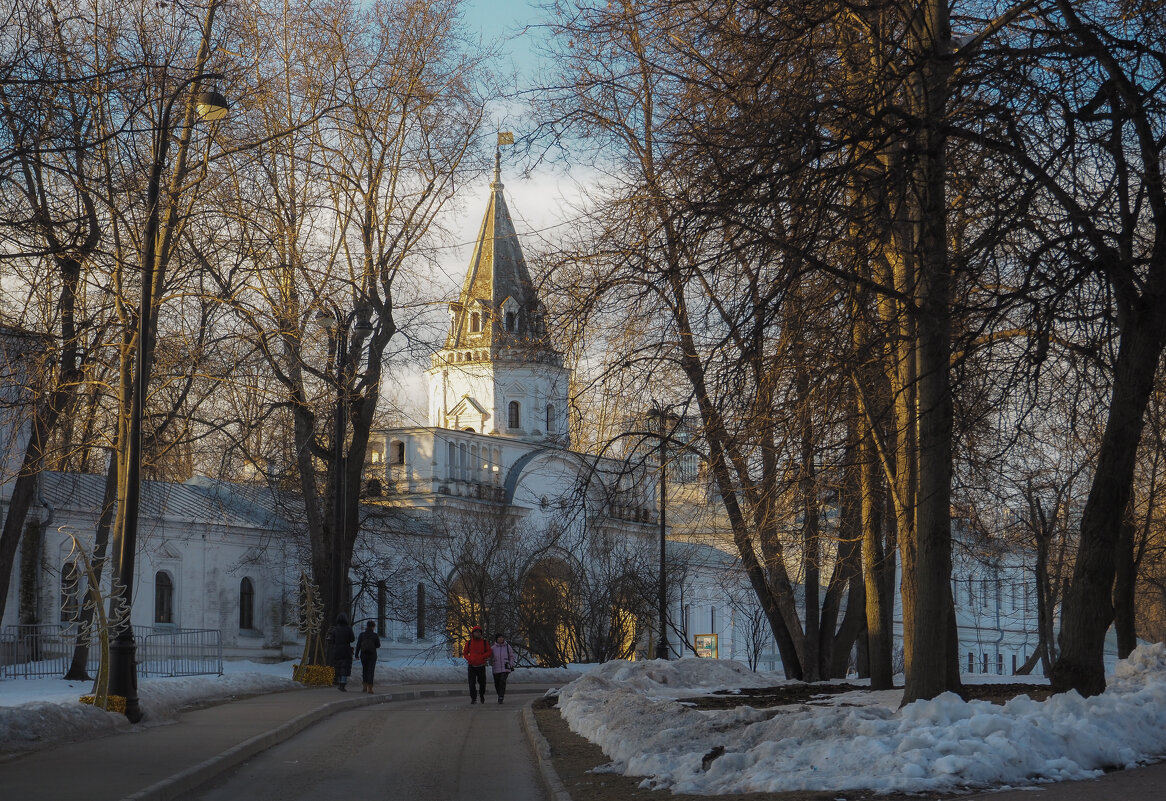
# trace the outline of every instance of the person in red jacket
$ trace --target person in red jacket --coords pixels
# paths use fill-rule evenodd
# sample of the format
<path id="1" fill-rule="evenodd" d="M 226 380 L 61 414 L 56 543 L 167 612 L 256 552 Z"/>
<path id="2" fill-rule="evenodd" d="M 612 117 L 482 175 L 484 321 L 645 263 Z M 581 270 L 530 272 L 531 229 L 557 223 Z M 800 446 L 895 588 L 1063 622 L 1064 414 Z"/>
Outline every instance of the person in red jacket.
<path id="1" fill-rule="evenodd" d="M 485 700 L 486 679 L 485 674 L 486 666 L 492 654 L 490 645 L 484 637 L 481 626 L 474 626 L 471 631 L 471 636 L 464 646 L 463 655 L 468 665 L 468 675 L 471 704 L 475 704 L 480 694 L 483 704 Z"/>

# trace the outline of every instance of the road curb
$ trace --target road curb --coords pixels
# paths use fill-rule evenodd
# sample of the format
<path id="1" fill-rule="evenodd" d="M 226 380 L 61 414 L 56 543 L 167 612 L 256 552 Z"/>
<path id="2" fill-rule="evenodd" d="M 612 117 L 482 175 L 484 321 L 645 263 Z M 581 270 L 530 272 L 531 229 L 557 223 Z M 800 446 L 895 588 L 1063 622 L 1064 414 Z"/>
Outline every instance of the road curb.
<path id="1" fill-rule="evenodd" d="M 535 757 L 538 766 L 540 777 L 552 801 L 572 801 L 570 794 L 554 769 L 551 754 L 550 745 L 539 729 L 534 717 L 531 701 L 524 706 L 522 712 L 523 726 Z"/>
<path id="2" fill-rule="evenodd" d="M 289 739 L 313 724 L 340 712 L 375 704 L 414 700 L 424 697 L 446 696 L 463 694 L 462 690 L 428 690 L 376 694 L 366 697 L 346 698 L 337 700 L 300 715 L 273 729 L 255 736 L 205 761 L 123 798 L 122 801 L 172 801 L 194 790 L 260 753 Z"/>

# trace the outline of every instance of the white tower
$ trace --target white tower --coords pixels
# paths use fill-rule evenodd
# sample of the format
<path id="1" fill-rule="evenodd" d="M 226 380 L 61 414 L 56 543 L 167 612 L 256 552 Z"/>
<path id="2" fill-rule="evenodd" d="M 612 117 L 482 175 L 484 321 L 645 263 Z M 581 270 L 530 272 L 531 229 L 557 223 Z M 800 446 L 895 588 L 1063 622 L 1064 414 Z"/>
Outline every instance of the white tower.
<path id="1" fill-rule="evenodd" d="M 450 329 L 443 348 L 432 357 L 429 379 L 429 425 L 437 427 L 482 433 L 532 442 L 550 442 L 569 446 L 567 403 L 569 372 L 563 365 L 562 354 L 551 347 L 546 337 L 545 310 L 536 293 L 506 204 L 500 175 L 500 156 L 497 152 L 491 194 L 459 299 L 449 305 Z"/>

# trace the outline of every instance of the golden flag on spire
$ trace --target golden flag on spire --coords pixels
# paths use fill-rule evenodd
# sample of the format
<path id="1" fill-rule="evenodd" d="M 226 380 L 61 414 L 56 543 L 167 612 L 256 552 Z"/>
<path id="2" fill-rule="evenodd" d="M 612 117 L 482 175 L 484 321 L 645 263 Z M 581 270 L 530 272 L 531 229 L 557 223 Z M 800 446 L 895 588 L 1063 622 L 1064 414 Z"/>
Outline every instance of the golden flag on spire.
<path id="1" fill-rule="evenodd" d="M 497 137 L 497 143 L 499 146 L 504 145 L 514 145 L 514 133 L 510 131 L 499 131 Z"/>

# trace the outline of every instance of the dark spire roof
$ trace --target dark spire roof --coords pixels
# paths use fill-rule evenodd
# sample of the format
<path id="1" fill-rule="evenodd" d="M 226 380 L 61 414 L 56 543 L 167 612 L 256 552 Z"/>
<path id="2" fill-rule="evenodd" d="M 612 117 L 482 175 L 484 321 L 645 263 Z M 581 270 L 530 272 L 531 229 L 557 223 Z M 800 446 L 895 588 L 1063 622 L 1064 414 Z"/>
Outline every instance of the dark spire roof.
<path id="1" fill-rule="evenodd" d="M 496 152 L 495 165 L 490 197 L 481 225 L 458 302 L 451 305 L 451 325 L 445 348 L 449 350 L 488 347 L 496 354 L 498 346 L 529 352 L 533 349 L 551 352 L 551 348 L 543 343 L 545 334 L 544 311 L 531 278 L 504 195 L 500 172 L 500 153 Z M 476 331 L 472 315 L 479 315 Z"/>

